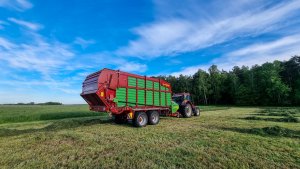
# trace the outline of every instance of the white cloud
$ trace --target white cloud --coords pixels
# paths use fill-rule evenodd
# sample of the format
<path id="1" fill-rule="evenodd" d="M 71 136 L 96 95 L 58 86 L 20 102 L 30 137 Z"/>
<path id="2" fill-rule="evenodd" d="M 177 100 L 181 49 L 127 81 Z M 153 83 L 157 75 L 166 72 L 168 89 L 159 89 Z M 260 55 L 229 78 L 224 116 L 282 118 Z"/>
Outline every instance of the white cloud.
<path id="1" fill-rule="evenodd" d="M 192 75 L 200 69 L 207 71 L 209 67 L 213 64 L 217 65 L 220 70 L 225 70 L 229 71 L 235 66 L 241 66 L 245 65 L 250 67 L 257 64 L 259 65 L 268 62 L 272 62 L 275 60 L 281 60 L 281 61 L 290 59 L 290 57 L 296 55 L 300 55 L 300 35 L 295 35 L 293 36 L 289 36 L 278 39 L 273 41 L 262 43 L 247 46 L 229 53 L 222 56 L 222 57 L 215 59 L 208 63 L 203 65 L 199 65 L 188 67 L 186 67 L 181 70 L 177 72 L 173 72 L 172 75 L 177 76 L 181 74 L 186 75 Z"/>
<path id="2" fill-rule="evenodd" d="M 29 1 L 25 0 L 16 0 L 17 3 L 23 8 L 27 9 L 32 7 L 33 6 Z"/>
<path id="3" fill-rule="evenodd" d="M 200 69 L 205 70 L 203 71 L 207 71 L 210 65 L 198 65 L 194 66 L 186 67 L 182 68 L 182 70 L 170 73 L 171 74 L 167 74 L 165 75 L 170 75 L 178 77 L 180 75 L 192 75 L 198 71 Z"/>
<path id="4" fill-rule="evenodd" d="M 138 28 L 133 31 L 140 36 L 140 39 L 136 41 L 130 41 L 129 46 L 122 48 L 117 51 L 118 55 L 122 55 L 137 56 L 143 58 L 144 56 L 153 57 L 163 55 L 169 55 L 176 51 L 175 47 L 171 52 L 171 48 L 175 46 L 189 34 L 192 28 L 191 23 L 181 20 L 170 20 L 170 21 L 153 24 Z"/>
<path id="5" fill-rule="evenodd" d="M 134 32 L 139 37 L 135 40 L 129 41 L 128 45 L 120 48 L 117 52 L 117 54 L 127 56 L 133 56 L 143 58 L 151 58 L 169 55 L 175 55 L 181 53 L 194 51 L 217 44 L 219 44 L 241 36 L 255 36 L 271 30 L 275 30 L 281 27 L 283 22 L 294 15 L 300 8 L 300 1 L 285 1 L 276 5 L 266 9 L 266 1 L 256 1 L 251 4 L 258 4 L 247 10 L 239 11 L 238 8 L 242 8 L 241 5 L 249 4 L 250 1 L 235 2 L 235 6 L 226 5 L 226 10 L 235 12 L 222 16 L 222 14 L 211 16 L 200 15 L 201 7 L 188 11 L 184 11 L 190 15 L 180 17 L 172 16 L 163 17 L 152 23 L 144 25 L 135 29 Z M 213 11 L 208 11 L 207 15 L 212 15 Z M 182 9 L 184 7 L 177 7 Z M 197 16 L 192 16 L 194 14 Z"/>
<path id="6" fill-rule="evenodd" d="M 6 76 L 2 74 L 0 78 L 4 76 L 4 80 L 1 80 L 0 84 L 8 86 L 12 86 L 17 89 L 21 86 L 26 86 L 29 88 L 41 87 L 42 86 L 50 89 L 53 91 L 59 91 L 68 94 L 78 95 L 81 91 L 81 83 L 84 79 L 86 75 L 104 67 L 109 67 L 131 72 L 144 72 L 147 68 L 146 64 L 141 64 L 137 62 L 129 62 L 123 58 L 118 57 L 108 53 L 98 53 L 86 55 L 78 55 L 74 57 L 76 53 L 73 49 L 71 45 L 65 44 L 55 40 L 48 39 L 34 32 L 26 32 L 27 38 L 23 43 L 16 43 L 0 36 L 0 64 L 4 65 L 9 67 L 10 72 L 6 73 L 9 74 L 14 73 L 14 76 Z M 37 73 L 36 77 L 32 78 L 27 74 L 32 74 Z M 20 72 L 21 70 L 25 74 L 18 74 L 15 72 Z M 74 72 L 80 72 L 75 74 Z"/>
<path id="7" fill-rule="evenodd" d="M 103 67 L 109 68 L 118 69 L 120 70 L 134 73 L 135 72 L 142 73 L 146 71 L 147 69 L 147 65 L 143 63 L 141 63 L 137 61 L 129 61 L 126 59 L 122 57 L 120 57 L 112 53 L 104 52 L 102 53 L 94 53 L 83 56 L 85 58 L 83 62 L 83 60 L 80 60 L 81 64 L 86 65 L 96 65 L 100 68 L 105 68 Z"/>
<path id="8" fill-rule="evenodd" d="M 19 11 L 23 11 L 29 9 L 33 7 L 33 4 L 26 0 L 0 0 L 0 7 L 3 7 L 16 10 Z"/>
<path id="9" fill-rule="evenodd" d="M 18 43 L 14 42 L 0 36 L 0 61 L 1 65 L 5 65 L 11 72 L 8 74 L 14 74 L 14 76 L 7 76 L 3 73 L 4 80 L 1 80 L 0 84 L 8 86 L 14 86 L 16 90 L 23 86 L 33 87 L 38 86 L 42 86 L 46 87 L 50 89 L 66 92 L 65 88 L 66 89 L 70 88 L 73 82 L 66 81 L 59 79 L 59 75 L 66 72 L 62 72 L 65 65 L 70 65 L 69 61 L 74 57 L 74 53 L 69 45 L 56 41 L 50 40 L 36 33 L 32 32 L 27 32 L 27 36 L 26 40 L 22 43 Z M 38 73 L 38 76 L 32 79 L 27 75 Z M 22 72 L 22 74 L 18 74 L 17 72 Z"/>
<path id="10" fill-rule="evenodd" d="M 120 64 L 117 68 L 117 69 L 128 72 L 139 72 L 141 73 L 146 71 L 147 69 L 147 65 L 133 62 L 123 61 L 125 62 L 121 63 Z"/>
<path id="11" fill-rule="evenodd" d="M 0 46 L 3 46 L 0 49 L 0 60 L 6 61 L 10 66 L 14 68 L 18 68 L 35 71 L 39 72 L 46 75 L 60 67 L 68 63 L 67 60 L 74 56 L 74 53 L 69 49 L 70 47 L 66 45 L 56 41 L 51 42 L 47 42 L 42 36 L 37 35 L 32 39 L 30 39 L 30 43 L 20 43 L 22 44 L 13 43 L 5 39 L 0 37 Z"/>
<path id="12" fill-rule="evenodd" d="M 35 23 L 22 20 L 21 20 L 14 18 L 8 18 L 8 20 L 14 23 L 27 28 L 34 31 L 40 30 L 43 26 L 39 24 Z"/>
<path id="13" fill-rule="evenodd" d="M 256 64 L 261 64 L 267 62 L 272 62 L 275 60 L 288 60 L 292 56 L 300 54 L 300 48 L 299 50 L 300 42 L 300 35 L 292 35 L 294 36 L 289 36 L 278 39 L 273 41 L 262 43 L 247 46 L 237 50 L 229 53 L 219 58 L 213 60 L 212 63 L 219 65 L 221 69 L 222 68 L 226 70 L 230 70 L 234 66 L 240 66 L 244 65 L 248 66 L 252 66 Z"/>
<path id="14" fill-rule="evenodd" d="M 15 48 L 15 44 L 14 44 L 6 39 L 1 37 L 0 38 L 0 47 L 2 47 L 4 49 L 9 50 L 13 48 L 14 46 Z"/>
<path id="15" fill-rule="evenodd" d="M 19 80 L 2 80 L 1 82 L 0 80 L 0 84 L 16 86 L 22 85 L 23 87 L 26 86 L 54 86 L 67 87 L 70 85 L 61 83 L 47 81 L 35 80 L 28 81 L 22 80 L 23 81 Z"/>
<path id="16" fill-rule="evenodd" d="M 79 45 L 83 48 L 85 48 L 89 46 L 90 45 L 95 44 L 95 41 L 93 40 L 86 40 L 82 38 L 78 37 L 77 37 L 74 42 L 74 44 L 78 44 Z"/>
<path id="17" fill-rule="evenodd" d="M 45 80 L 47 79 L 37 80 L 29 80 L 22 78 L 21 79 L 15 80 L 4 80 L 0 81 L 0 85 L 12 86 L 16 89 L 20 89 L 19 88 L 21 85 L 23 90 L 23 88 L 28 89 L 33 89 L 37 87 L 43 86 L 48 88 L 53 89 L 56 91 L 62 91 L 63 93 L 70 94 L 75 94 L 79 95 L 81 91 L 81 85 L 78 85 L 74 88 L 75 87 L 71 85 L 74 85 L 73 82 L 68 81 L 68 79 L 63 79 L 65 80 L 58 81 L 51 79 Z"/>
<path id="18" fill-rule="evenodd" d="M 232 57 L 236 57 L 248 55 L 259 54 L 273 53 L 277 53 L 278 50 L 282 50 L 286 51 L 286 48 L 290 49 L 290 47 L 299 47 L 300 43 L 300 36 L 298 35 L 294 35 L 292 36 L 288 36 L 271 42 L 265 43 L 259 43 L 245 47 L 245 48 L 234 51 L 226 55 L 228 55 Z M 291 51 L 294 52 L 296 51 Z"/>

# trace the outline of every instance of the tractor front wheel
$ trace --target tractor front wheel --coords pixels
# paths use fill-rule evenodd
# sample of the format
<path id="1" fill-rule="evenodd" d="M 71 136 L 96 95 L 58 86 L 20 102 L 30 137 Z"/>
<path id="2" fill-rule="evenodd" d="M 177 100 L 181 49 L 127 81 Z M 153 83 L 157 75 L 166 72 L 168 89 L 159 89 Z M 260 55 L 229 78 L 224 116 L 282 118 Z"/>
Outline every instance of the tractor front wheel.
<path id="1" fill-rule="evenodd" d="M 192 108 L 190 104 L 186 104 L 184 108 L 183 113 L 182 112 L 183 117 L 188 118 L 192 116 Z"/>
<path id="2" fill-rule="evenodd" d="M 194 116 L 200 116 L 200 109 L 197 107 L 196 107 L 194 112 Z"/>
<path id="3" fill-rule="evenodd" d="M 133 123 L 135 127 L 143 127 L 147 125 L 148 121 L 148 117 L 146 113 L 144 112 L 136 112 L 135 114 Z"/>

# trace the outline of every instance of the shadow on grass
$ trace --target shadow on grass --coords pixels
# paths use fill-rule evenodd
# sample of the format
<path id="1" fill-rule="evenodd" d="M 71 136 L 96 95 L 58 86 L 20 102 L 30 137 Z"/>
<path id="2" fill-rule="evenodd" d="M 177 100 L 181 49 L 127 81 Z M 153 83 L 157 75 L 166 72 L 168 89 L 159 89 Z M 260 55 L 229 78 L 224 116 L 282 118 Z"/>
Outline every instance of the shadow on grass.
<path id="1" fill-rule="evenodd" d="M 15 114 L 17 115 L 12 114 L 12 116 L 4 117 L 0 117 L 0 124 L 9 123 L 27 122 L 34 121 L 39 121 L 54 120 L 71 118 L 86 117 L 102 116 L 106 116 L 106 113 L 98 112 L 91 112 L 77 111 L 74 111 L 70 112 L 52 112 L 37 114 L 29 114 L 31 113 L 25 114 L 27 113 L 21 114 Z"/>
<path id="2" fill-rule="evenodd" d="M 282 113 L 259 113 L 253 114 L 251 115 L 264 116 L 291 116 L 297 113 L 288 113 L 284 112 Z"/>
<path id="3" fill-rule="evenodd" d="M 26 129 L 22 130 L 12 129 L 6 129 L 4 128 L 0 129 L 0 137 L 13 136 L 29 133 L 32 133 L 46 131 L 54 131 L 66 129 L 75 128 L 83 126 L 89 126 L 97 124 L 100 124 L 111 123 L 111 119 L 108 117 L 103 118 L 105 117 L 98 118 L 100 117 L 94 117 L 96 118 L 82 119 L 75 119 L 61 120 L 55 121 L 50 125 L 43 127 L 45 128 L 33 129 Z"/>
<path id="4" fill-rule="evenodd" d="M 292 116 L 288 116 L 281 118 L 263 118 L 255 116 L 251 116 L 243 118 L 240 119 L 249 120 L 261 120 L 266 121 L 281 122 L 288 122 L 299 123 L 299 119 L 296 117 Z"/>
<path id="5" fill-rule="evenodd" d="M 45 114 L 42 114 L 39 118 L 39 120 L 51 120 L 64 119 L 69 118 L 86 117 L 99 116 L 103 116 L 107 115 L 105 113 L 95 112 L 83 112 L 79 111 L 77 112 L 71 111 L 73 112 L 57 112 L 53 113 L 53 112 Z"/>
<path id="6" fill-rule="evenodd" d="M 225 127 L 220 129 L 225 130 L 232 131 L 241 133 L 245 133 L 258 135 L 263 136 L 272 136 L 281 137 L 296 138 L 300 138 L 300 131 L 297 131 L 280 127 L 279 126 L 275 126 L 273 127 L 255 128 L 245 129 L 247 128 L 227 128 Z"/>

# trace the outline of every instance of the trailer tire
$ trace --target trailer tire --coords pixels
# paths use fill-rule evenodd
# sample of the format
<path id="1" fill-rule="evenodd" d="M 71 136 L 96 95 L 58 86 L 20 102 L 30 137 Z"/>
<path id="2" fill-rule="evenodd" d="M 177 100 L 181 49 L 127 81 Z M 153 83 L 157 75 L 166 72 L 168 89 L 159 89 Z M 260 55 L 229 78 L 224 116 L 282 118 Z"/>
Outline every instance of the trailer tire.
<path id="1" fill-rule="evenodd" d="M 123 124 L 127 122 L 126 116 L 121 114 L 122 115 L 114 115 L 114 122 L 117 124 Z"/>
<path id="2" fill-rule="evenodd" d="M 136 112 L 134 118 L 133 125 L 136 127 L 143 127 L 147 125 L 148 121 L 148 117 L 146 113 L 144 112 Z"/>
<path id="3" fill-rule="evenodd" d="M 182 115 L 184 116 L 182 117 L 188 118 L 192 116 L 192 108 L 190 104 L 186 104 L 184 107 Z"/>
<path id="4" fill-rule="evenodd" d="M 149 111 L 147 112 L 148 118 L 148 124 L 151 125 L 155 125 L 159 123 L 160 117 L 158 111 Z"/>
<path id="5" fill-rule="evenodd" d="M 197 107 L 196 107 L 194 112 L 194 116 L 200 116 L 200 109 Z"/>

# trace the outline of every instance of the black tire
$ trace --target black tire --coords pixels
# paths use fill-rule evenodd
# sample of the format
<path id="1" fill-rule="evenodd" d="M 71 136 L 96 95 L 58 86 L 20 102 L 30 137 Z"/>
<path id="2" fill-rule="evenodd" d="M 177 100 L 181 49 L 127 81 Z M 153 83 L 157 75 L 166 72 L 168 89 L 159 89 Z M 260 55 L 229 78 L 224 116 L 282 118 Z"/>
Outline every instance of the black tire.
<path id="1" fill-rule="evenodd" d="M 200 116 L 200 109 L 197 107 L 196 107 L 194 112 L 194 116 Z"/>
<path id="2" fill-rule="evenodd" d="M 151 125 L 155 125 L 159 123 L 160 117 L 158 111 L 149 111 L 147 112 L 148 118 L 148 124 Z"/>
<path id="3" fill-rule="evenodd" d="M 192 116 L 193 112 L 192 113 L 192 108 L 190 104 L 186 104 L 184 107 L 183 112 L 182 113 L 183 117 L 188 118 Z"/>
<path id="4" fill-rule="evenodd" d="M 126 116 L 121 114 L 122 115 L 114 115 L 114 122 L 117 124 L 123 124 L 127 122 L 127 120 Z"/>
<path id="5" fill-rule="evenodd" d="M 143 127 L 147 125 L 148 121 L 148 117 L 146 113 L 144 112 L 136 112 L 135 115 L 134 119 L 133 124 L 135 127 Z"/>

